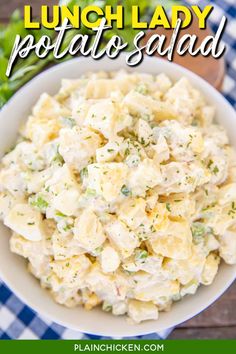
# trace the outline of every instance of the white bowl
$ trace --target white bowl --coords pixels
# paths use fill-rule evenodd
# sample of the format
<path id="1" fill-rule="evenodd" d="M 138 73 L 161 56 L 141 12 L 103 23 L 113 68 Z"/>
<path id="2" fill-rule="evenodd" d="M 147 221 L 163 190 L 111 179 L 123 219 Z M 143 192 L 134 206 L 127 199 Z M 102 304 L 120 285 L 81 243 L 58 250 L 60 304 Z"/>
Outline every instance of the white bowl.
<path id="1" fill-rule="evenodd" d="M 9 249 L 9 231 L 0 223 L 0 276 L 18 297 L 37 312 L 64 326 L 81 332 L 106 336 L 120 337 L 142 335 L 163 330 L 181 323 L 196 315 L 215 301 L 230 285 L 234 281 L 236 273 L 236 266 L 221 265 L 218 273 L 212 285 L 200 287 L 194 296 L 189 296 L 174 304 L 170 312 L 161 313 L 158 320 L 144 322 L 137 325 L 129 325 L 124 317 L 116 317 L 97 309 L 88 312 L 81 307 L 71 309 L 55 304 L 48 292 L 40 288 L 39 282 L 27 272 L 25 262 L 23 258 L 11 253 Z M 102 70 L 109 71 L 124 68 L 130 71 L 136 71 L 154 74 L 165 72 L 171 79 L 176 80 L 183 76 L 188 77 L 195 87 L 202 91 L 207 101 L 215 106 L 217 110 L 217 119 L 227 130 L 232 144 L 236 145 L 236 115 L 233 109 L 220 93 L 199 77 L 184 68 L 170 62 L 155 58 L 146 57 L 138 67 L 130 68 L 125 63 L 125 58 L 122 54 L 117 60 L 111 60 L 107 58 L 97 61 L 87 58 L 74 59 L 56 66 L 40 74 L 21 89 L 14 96 L 0 112 L 0 157 L 15 141 L 20 123 L 26 119 L 36 101 L 41 93 L 46 92 L 53 94 L 57 92 L 62 78 L 76 78 L 88 71 L 97 71 Z"/>

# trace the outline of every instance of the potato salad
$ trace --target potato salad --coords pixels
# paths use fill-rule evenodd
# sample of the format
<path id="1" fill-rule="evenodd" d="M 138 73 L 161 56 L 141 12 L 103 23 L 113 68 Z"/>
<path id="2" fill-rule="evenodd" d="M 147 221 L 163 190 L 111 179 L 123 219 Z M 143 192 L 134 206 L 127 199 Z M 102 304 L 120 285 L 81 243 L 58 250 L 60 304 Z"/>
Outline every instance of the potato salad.
<path id="1" fill-rule="evenodd" d="M 213 282 L 221 261 L 231 264 L 236 264 L 236 159 L 224 129 L 214 122 L 215 110 L 204 100 L 203 96 L 185 77 L 174 83 L 164 73 L 156 75 L 120 71 L 107 73 L 103 72 L 85 74 L 79 78 L 71 80 L 63 79 L 61 88 L 55 96 L 42 94 L 20 132 L 16 146 L 5 154 L 1 161 L 0 172 L 0 218 L 11 231 L 10 245 L 11 251 L 25 258 L 29 270 L 50 293 L 57 303 L 70 307 L 82 305 L 88 310 L 98 306 L 114 315 L 128 315 L 130 323 L 138 323 L 145 320 L 157 320 L 159 312 L 169 310 L 173 302 L 181 300 L 184 296 L 195 294 L 199 286 L 208 286 Z"/>

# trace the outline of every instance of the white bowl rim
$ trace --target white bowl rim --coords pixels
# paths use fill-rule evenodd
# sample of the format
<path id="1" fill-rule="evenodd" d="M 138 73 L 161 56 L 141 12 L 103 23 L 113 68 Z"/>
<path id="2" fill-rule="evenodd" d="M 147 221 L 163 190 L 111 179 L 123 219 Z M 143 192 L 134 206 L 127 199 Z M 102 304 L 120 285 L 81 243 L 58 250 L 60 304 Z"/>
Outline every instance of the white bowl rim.
<path id="1" fill-rule="evenodd" d="M 78 323 L 78 326 L 72 325 L 70 322 L 63 320 L 58 316 L 53 313 L 46 312 L 43 307 L 38 305 L 37 302 L 29 301 L 26 296 L 21 293 L 15 286 L 14 283 L 10 282 L 2 271 L 0 265 L 0 276 L 4 282 L 21 301 L 39 314 L 65 327 L 84 333 L 101 336 L 121 337 L 128 337 L 144 335 L 156 332 L 160 332 L 172 327 L 174 327 L 188 320 L 197 315 L 216 301 L 228 288 L 232 284 L 236 278 L 236 266 L 230 266 L 232 269 L 232 275 L 224 284 L 221 288 L 221 290 L 214 295 L 208 298 L 206 302 L 199 307 L 197 311 L 193 310 L 187 315 L 183 316 L 178 320 L 174 321 L 168 326 L 159 326 L 158 321 L 147 321 L 152 323 L 153 329 L 144 330 L 141 325 L 135 326 L 126 334 L 121 331 L 114 330 L 110 328 L 107 330 L 95 331 L 86 327 L 83 327 L 83 323 Z M 231 110 L 231 114 L 236 117 L 235 111 L 229 102 L 218 91 L 202 78 L 185 68 L 172 62 L 169 62 L 163 59 L 150 57 L 145 56 L 144 61 L 150 61 L 150 64 L 161 65 L 167 66 L 171 65 L 173 69 L 181 71 L 183 76 L 186 74 L 189 78 L 205 86 L 208 91 L 218 100 L 224 105 L 228 106 L 228 110 Z M 86 63 L 95 61 L 91 58 L 83 57 L 79 57 L 63 62 L 45 70 L 36 76 L 17 91 L 3 107 L 0 111 L 0 115 L 7 110 L 10 105 L 14 105 L 14 103 L 24 92 L 28 88 L 34 83 L 39 82 L 41 78 L 45 76 L 48 72 L 52 72 L 60 70 L 64 67 L 76 62 L 82 65 L 86 60 Z M 97 71 L 100 71 L 99 66 L 99 62 L 104 61 L 110 62 L 109 58 L 103 58 L 97 61 L 98 65 Z M 117 60 L 124 60 L 126 54 L 122 53 Z M 124 70 L 125 66 L 121 63 L 120 68 Z M 118 70 L 113 68 L 106 70 L 109 71 Z M 139 72 L 145 72 L 145 70 L 139 70 Z M 126 67 L 126 68 L 129 72 L 130 68 Z M 135 70 L 135 67 L 130 69 Z"/>

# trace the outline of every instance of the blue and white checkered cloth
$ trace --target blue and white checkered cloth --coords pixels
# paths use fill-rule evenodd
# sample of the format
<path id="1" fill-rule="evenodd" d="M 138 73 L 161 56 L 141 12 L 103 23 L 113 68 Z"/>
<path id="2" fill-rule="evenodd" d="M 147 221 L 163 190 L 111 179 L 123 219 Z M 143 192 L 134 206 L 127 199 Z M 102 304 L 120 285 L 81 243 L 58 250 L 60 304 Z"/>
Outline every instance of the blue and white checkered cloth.
<path id="1" fill-rule="evenodd" d="M 9 289 L 5 284 L 0 281 L 0 339 L 105 339 L 102 337 L 81 333 L 62 327 L 39 315 L 19 300 Z M 227 15 L 228 21 L 223 38 L 223 40 L 227 47 L 225 56 L 227 73 L 223 87 L 223 93 L 230 103 L 236 108 L 236 0 L 216 0 L 211 2 L 214 6 L 214 10 L 209 18 L 212 27 L 215 32 L 218 28 L 219 22 L 223 15 Z M 166 338 L 173 329 L 168 329 L 159 334 L 155 333 L 137 338 L 154 339 Z M 186 2 L 190 4 L 198 4 L 202 7 L 210 3 L 208 0 L 187 0 Z"/>

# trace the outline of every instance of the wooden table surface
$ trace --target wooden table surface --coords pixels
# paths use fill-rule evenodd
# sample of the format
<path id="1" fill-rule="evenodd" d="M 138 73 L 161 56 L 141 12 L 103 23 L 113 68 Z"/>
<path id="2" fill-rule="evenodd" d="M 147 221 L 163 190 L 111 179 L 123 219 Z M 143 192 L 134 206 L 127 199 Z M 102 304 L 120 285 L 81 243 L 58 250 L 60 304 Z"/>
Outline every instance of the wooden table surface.
<path id="1" fill-rule="evenodd" d="M 172 333 L 169 337 L 171 339 L 194 339 L 198 338 L 207 339 L 211 338 L 232 339 L 236 339 L 236 281 L 234 284 L 229 288 L 223 296 L 207 309 L 197 316 L 179 326 Z M 50 5 L 58 3 L 54 0 L 36 0 L 32 1 L 18 0 L 12 0 L 8 1 L 0 0 L 0 22 L 7 22 L 10 15 L 17 8 L 23 11 L 23 7 L 26 3 L 33 6 L 33 15 L 38 16 L 40 12 L 40 6 L 44 4 Z"/>

